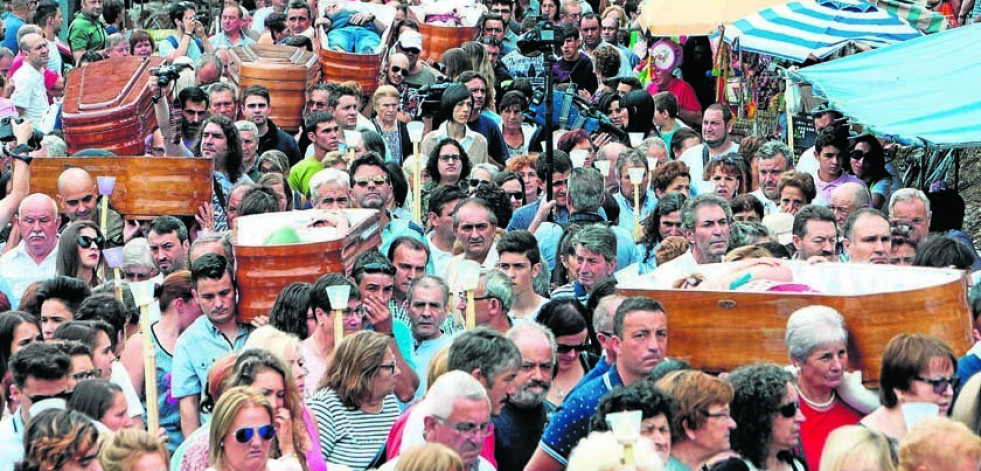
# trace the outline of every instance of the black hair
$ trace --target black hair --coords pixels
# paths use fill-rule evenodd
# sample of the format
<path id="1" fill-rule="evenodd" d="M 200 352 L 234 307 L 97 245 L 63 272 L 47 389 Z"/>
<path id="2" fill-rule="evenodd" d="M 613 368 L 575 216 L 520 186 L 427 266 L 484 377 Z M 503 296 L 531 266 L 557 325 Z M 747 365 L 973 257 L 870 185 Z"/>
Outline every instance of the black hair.
<path id="1" fill-rule="evenodd" d="M 163 216 L 158 216 L 152 220 L 149 226 L 148 231 L 156 234 L 163 235 L 175 232 L 177 233 L 178 240 L 181 244 L 188 240 L 188 232 L 186 227 L 182 221 L 174 216 L 162 215 Z"/>
<path id="2" fill-rule="evenodd" d="M 730 373 L 728 380 L 732 385 L 734 393 L 730 406 L 733 419 L 738 425 L 737 429 L 732 430 L 730 439 L 733 449 L 760 469 L 764 469 L 770 452 L 769 445 L 772 434 L 774 416 L 782 405 L 783 399 L 787 392 L 787 385 L 794 380 L 793 376 L 780 366 L 770 363 L 759 363 L 739 368 Z"/>
<path id="3" fill-rule="evenodd" d="M 526 190 L 523 179 L 516 173 L 511 171 L 506 170 L 497 173 L 492 178 L 493 183 L 499 187 L 502 187 L 504 183 L 511 181 L 517 181 L 521 188 L 521 206 L 528 204 L 525 200 L 525 194 Z"/>
<path id="4" fill-rule="evenodd" d="M 199 103 L 204 103 L 206 108 L 210 106 L 210 100 L 209 96 L 202 88 L 195 86 L 189 86 L 184 88 L 178 93 L 177 102 L 181 109 L 185 108 L 188 102 Z"/>
<path id="5" fill-rule="evenodd" d="M 48 381 L 55 381 L 66 377 L 71 368 L 71 358 L 52 343 L 34 342 L 24 347 L 11 357 L 9 367 L 15 385 L 19 388 L 23 388 L 28 378 L 32 377 Z"/>
<path id="6" fill-rule="evenodd" d="M 455 201 L 466 199 L 468 195 L 456 186 L 437 186 L 430 195 L 427 211 L 438 215 L 442 214 L 445 206 Z"/>
<path id="7" fill-rule="evenodd" d="M 355 187 L 354 176 L 359 168 L 362 166 L 374 166 L 384 170 L 391 182 L 391 173 L 386 166 L 384 160 L 377 154 L 373 152 L 368 152 L 352 160 L 348 168 L 349 180 L 349 187 Z"/>
<path id="8" fill-rule="evenodd" d="M 645 134 L 649 133 L 653 125 L 654 103 L 653 97 L 645 90 L 635 90 L 627 94 L 621 101 L 621 106 L 627 110 L 628 116 L 628 132 L 641 132 Z"/>
<path id="9" fill-rule="evenodd" d="M 304 118 L 303 124 L 306 131 L 316 133 L 316 128 L 319 124 L 329 122 L 336 121 L 335 116 L 330 112 L 322 110 L 318 110 L 310 113 Z"/>
<path id="10" fill-rule="evenodd" d="M 67 403 L 67 409 L 77 411 L 83 413 L 94 421 L 100 421 L 106 413 L 112 406 L 115 399 L 116 395 L 122 393 L 121 387 L 105 379 L 87 379 L 76 384 L 73 394 Z"/>
<path id="11" fill-rule="evenodd" d="M 776 241 L 771 241 L 769 242 L 758 243 L 753 246 L 755 247 L 762 248 L 768 250 L 774 258 L 783 259 L 790 259 L 792 255 L 786 246 Z"/>
<path id="12" fill-rule="evenodd" d="M 346 96 L 352 96 L 356 98 L 361 99 L 360 98 L 355 90 L 347 86 L 342 85 L 338 85 L 330 94 L 328 100 L 328 108 L 334 110 L 339 103 L 341 97 Z"/>
<path id="13" fill-rule="evenodd" d="M 340 274 L 328 274 L 319 278 L 313 285 L 310 291 L 310 309 L 320 309 L 325 312 L 330 312 L 334 307 L 330 304 L 326 289 L 328 286 L 347 285 L 351 287 L 350 296 L 353 299 L 361 299 L 361 294 L 358 286 L 345 276 Z M 346 306 L 338 306 L 339 309 L 346 309 Z"/>
<path id="14" fill-rule="evenodd" d="M 426 164 L 425 170 L 432 180 L 438 184 L 441 178 L 438 168 L 439 156 L 442 148 L 447 145 L 453 145 L 459 153 L 461 162 L 460 180 L 466 179 L 469 176 L 473 166 L 468 155 L 462 145 L 457 141 L 451 137 L 442 137 L 436 144 L 431 151 Z"/>
<path id="15" fill-rule="evenodd" d="M 662 239 L 660 232 L 660 221 L 662 216 L 681 210 L 688 198 L 687 195 L 679 193 L 668 193 L 661 196 L 655 209 L 646 217 L 642 223 L 644 230 L 643 239 L 639 242 L 644 245 L 644 258 L 641 262 L 645 262 L 654 256 L 655 249 L 656 245 L 660 243 Z"/>
<path id="16" fill-rule="evenodd" d="M 540 324 L 550 329 L 556 337 L 571 335 L 575 335 L 587 329 L 586 312 L 585 308 L 574 298 L 570 297 L 564 297 L 548 301 L 542 306 L 536 321 Z"/>
<path id="17" fill-rule="evenodd" d="M 295 47 L 307 50 L 307 51 L 312 52 L 313 50 L 313 44 L 310 38 L 306 36 L 302 35 L 292 35 L 282 40 L 283 45 Z"/>
<path id="18" fill-rule="evenodd" d="M 970 270 L 976 262 L 975 256 L 970 247 L 963 243 L 943 234 L 932 234 L 917 246 L 915 255 L 912 262 L 912 266 L 944 268 L 953 267 L 962 270 Z"/>
<path id="19" fill-rule="evenodd" d="M 493 214 L 498 227 L 507 226 L 513 214 L 513 209 L 508 194 L 498 186 L 492 183 L 479 184 L 473 192 L 473 196 L 484 201 L 487 208 Z"/>
<path id="20" fill-rule="evenodd" d="M 34 23 L 40 27 L 44 28 L 47 18 L 54 18 L 57 14 L 57 12 L 60 7 L 56 1 L 47 0 L 38 4 L 35 8 L 35 16 Z"/>
<path id="21" fill-rule="evenodd" d="M 271 99 L 269 89 L 265 85 L 259 84 L 254 84 L 245 88 L 241 93 L 240 103 L 244 106 L 246 98 L 253 96 L 258 96 L 264 98 L 267 104 L 271 104 Z"/>
<path id="22" fill-rule="evenodd" d="M 409 191 L 409 184 L 405 177 L 405 174 L 398 163 L 391 161 L 386 161 L 385 164 L 384 169 L 388 175 L 392 188 L 394 201 L 398 207 L 404 205 Z"/>
<path id="23" fill-rule="evenodd" d="M 81 321 L 100 320 L 110 325 L 115 332 L 122 332 L 125 328 L 128 317 L 128 312 L 125 305 L 113 295 L 109 294 L 95 294 L 84 301 L 75 313 L 74 320 Z M 116 335 L 109 336 L 115 346 L 116 341 Z"/>
<path id="24" fill-rule="evenodd" d="M 197 11 L 193 3 L 182 1 L 181 2 L 177 2 L 171 5 L 168 10 L 168 17 L 170 20 L 170 27 L 174 27 L 176 22 L 182 21 L 186 10 L 191 9 L 189 10 Z"/>
<path id="25" fill-rule="evenodd" d="M 269 313 L 269 324 L 282 332 L 295 335 L 302 340 L 308 338 L 310 334 L 307 323 L 308 310 L 310 306 L 310 293 L 312 285 L 308 283 L 298 282 L 293 282 L 282 289 L 276 299 Z"/>
<path id="26" fill-rule="evenodd" d="M 26 312 L 18 311 L 9 311 L 0 314 L 0 378 L 5 376 L 12 353 L 12 344 L 15 338 L 16 330 L 24 323 L 29 323 L 34 325 L 40 331 L 40 326 L 36 317 Z M 40 341 L 40 333 L 35 341 Z"/>
<path id="27" fill-rule="evenodd" d="M 462 83 L 454 83 L 446 88 L 440 101 L 440 115 L 446 117 L 446 119 L 451 119 L 454 108 L 457 104 L 468 99 L 472 99 L 472 94 L 466 86 Z"/>
<path id="28" fill-rule="evenodd" d="M 366 130 L 361 133 L 364 146 L 366 151 L 374 152 L 380 155 L 385 155 L 386 151 L 386 144 L 384 139 L 380 133 L 374 130 Z"/>
<path id="29" fill-rule="evenodd" d="M 63 276 L 56 276 L 43 281 L 36 294 L 37 306 L 42 306 L 45 301 L 52 299 L 60 300 L 73 315 L 79 308 L 84 300 L 91 295 L 91 289 L 82 281 L 75 278 Z"/>
<path id="30" fill-rule="evenodd" d="M 965 215 L 965 201 L 957 191 L 953 189 L 942 189 L 944 190 L 932 191 L 926 194 L 930 203 L 930 207 L 932 212 L 929 232 L 945 232 L 951 230 L 956 230 L 961 231 Z"/>
<path id="31" fill-rule="evenodd" d="M 567 153 L 558 149 L 553 149 L 553 162 L 552 173 L 560 173 L 571 172 L 573 167 L 571 159 Z M 536 172 L 540 177 L 544 177 L 547 173 L 545 167 L 547 158 L 539 158 L 535 160 L 535 168 Z"/>
<path id="32" fill-rule="evenodd" d="M 408 236 L 400 236 L 393 240 L 389 246 L 387 257 L 394 265 L 394 256 L 398 248 L 404 245 L 409 247 L 410 250 L 417 251 L 422 251 L 426 253 L 427 264 L 431 256 L 431 252 L 428 244 L 422 242 L 415 238 Z"/>
<path id="33" fill-rule="evenodd" d="M 644 297 L 630 297 L 625 300 L 617 309 L 613 317 L 613 330 L 615 335 L 622 338 L 623 334 L 623 326 L 626 316 L 634 312 L 640 311 L 665 312 L 662 306 L 658 301 Z"/>
<path id="34" fill-rule="evenodd" d="M 562 32 L 564 37 L 567 38 L 580 39 L 579 25 L 569 22 L 562 24 Z M 557 2 L 560 4 L 562 2 Z"/>
<path id="35" fill-rule="evenodd" d="M 498 240 L 496 247 L 498 254 L 509 253 L 519 253 L 524 255 L 532 265 L 541 263 L 541 254 L 536 237 L 526 230 L 516 230 L 507 233 Z"/>
<path id="36" fill-rule="evenodd" d="M 191 265 L 192 284 L 196 288 L 199 280 L 204 279 L 215 280 L 219 280 L 227 274 L 234 279 L 231 265 L 225 257 L 221 255 L 213 253 L 206 253 L 197 258 Z"/>
<path id="37" fill-rule="evenodd" d="M 655 418 L 660 415 L 664 415 L 670 425 L 678 405 L 670 395 L 658 388 L 651 381 L 636 381 L 628 386 L 618 386 L 606 393 L 601 399 L 595 410 L 589 425 L 590 432 L 597 431 L 609 431 L 610 428 L 605 419 L 607 414 L 635 410 L 641 410 L 643 419 Z"/>
<path id="38" fill-rule="evenodd" d="M 836 126 L 832 125 L 825 128 L 820 131 L 814 141 L 815 155 L 819 155 L 824 147 L 832 146 L 838 149 L 843 154 L 847 153 L 848 149 L 848 143 L 843 131 Z"/>
<path id="39" fill-rule="evenodd" d="M 360 254 L 355 260 L 351 272 L 351 276 L 359 285 L 366 274 L 382 274 L 394 277 L 396 273 L 396 269 L 387 257 L 376 250 L 371 250 Z"/>
<path id="40" fill-rule="evenodd" d="M 764 216 L 764 207 L 758 198 L 750 194 L 742 194 L 735 197 L 730 204 L 733 213 L 747 211 L 752 211 L 757 215 L 759 220 L 762 220 Z"/>
<path id="41" fill-rule="evenodd" d="M 236 183 L 243 174 L 242 163 L 244 158 L 242 149 L 241 138 L 239 133 L 233 122 L 223 115 L 212 115 L 203 121 L 198 132 L 198 138 L 192 151 L 193 155 L 197 156 L 201 156 L 201 137 L 207 125 L 213 123 L 219 126 L 226 141 L 225 171 L 229 180 Z M 247 88 L 259 87 L 254 85 Z"/>

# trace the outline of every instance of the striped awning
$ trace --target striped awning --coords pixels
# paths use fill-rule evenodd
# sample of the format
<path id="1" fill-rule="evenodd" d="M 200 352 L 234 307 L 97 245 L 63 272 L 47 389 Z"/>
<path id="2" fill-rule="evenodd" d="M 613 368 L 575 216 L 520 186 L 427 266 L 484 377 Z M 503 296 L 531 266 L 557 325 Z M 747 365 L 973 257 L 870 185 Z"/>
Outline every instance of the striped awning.
<path id="1" fill-rule="evenodd" d="M 899 17 L 864 0 L 818 0 L 794 2 L 765 9 L 735 22 L 725 29 L 725 40 L 731 43 L 738 38 L 739 47 L 747 51 L 770 55 L 800 63 L 810 58 L 821 59 L 844 47 L 853 44 L 870 48 L 876 48 L 921 36 L 921 32 Z"/>
<path id="2" fill-rule="evenodd" d="M 928 34 L 936 33 L 947 29 L 948 25 L 947 21 L 943 14 L 930 10 L 923 5 L 917 4 L 910 0 L 878 0 L 877 5 L 881 8 L 907 21 L 922 32 Z"/>

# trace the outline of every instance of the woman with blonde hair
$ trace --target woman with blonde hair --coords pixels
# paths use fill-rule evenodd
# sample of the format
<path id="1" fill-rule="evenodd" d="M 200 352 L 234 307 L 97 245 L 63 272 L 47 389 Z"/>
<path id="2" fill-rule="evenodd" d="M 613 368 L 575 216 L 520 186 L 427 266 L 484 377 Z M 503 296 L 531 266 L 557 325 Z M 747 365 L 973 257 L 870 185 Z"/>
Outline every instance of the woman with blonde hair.
<path id="1" fill-rule="evenodd" d="M 439 443 L 427 443 L 411 450 L 399 457 L 398 463 L 395 467 L 395 471 L 464 471 L 463 463 L 459 456 L 455 451 L 444 445 Z"/>
<path id="2" fill-rule="evenodd" d="M 820 467 L 818 471 L 896 471 L 898 457 L 895 443 L 891 441 L 884 435 L 861 426 L 852 425 L 838 428 L 829 434 L 820 459 Z"/>
<path id="3" fill-rule="evenodd" d="M 319 390 L 308 402 L 317 420 L 322 454 L 326 461 L 345 465 L 357 471 L 365 470 L 386 442 L 388 432 L 399 416 L 400 410 L 394 391 L 400 372 L 395 360 L 393 339 L 381 333 L 363 331 L 342 339 L 321 381 Z"/>
<path id="4" fill-rule="evenodd" d="M 393 85 L 381 85 L 375 92 L 372 98 L 372 104 L 377 116 L 372 119 L 372 124 L 385 141 L 387 152 L 387 160 L 401 164 L 412 152 L 412 144 L 408 133 L 407 126 L 399 117 L 401 113 L 401 94 Z"/>
<path id="5" fill-rule="evenodd" d="M 166 446 L 157 438 L 142 430 L 130 428 L 120 430 L 103 441 L 99 455 L 99 461 L 104 471 L 167 471 L 169 464 L 169 457 Z"/>
<path id="6" fill-rule="evenodd" d="M 212 445 L 209 450 L 209 466 L 206 471 L 296 470 L 301 468 L 293 456 L 283 462 L 270 460 L 273 441 L 278 432 L 275 426 L 275 416 L 272 405 L 258 390 L 246 387 L 233 387 L 225 392 L 217 402 L 209 429 L 209 440 Z"/>

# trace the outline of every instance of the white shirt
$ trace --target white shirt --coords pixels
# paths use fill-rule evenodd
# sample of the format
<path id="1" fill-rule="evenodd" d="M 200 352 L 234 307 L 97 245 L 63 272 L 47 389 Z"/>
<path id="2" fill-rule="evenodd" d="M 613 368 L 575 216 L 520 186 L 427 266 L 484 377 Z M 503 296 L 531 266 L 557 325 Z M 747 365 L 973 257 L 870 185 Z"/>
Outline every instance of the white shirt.
<path id="1" fill-rule="evenodd" d="M 47 111 L 48 105 L 48 99 L 42 73 L 26 62 L 16 71 L 11 79 L 14 83 L 15 89 L 11 97 L 16 107 L 23 109 L 22 117 L 29 118 L 35 123 L 41 123 Z"/>
<path id="2" fill-rule="evenodd" d="M 56 268 L 57 250 L 53 249 L 38 265 L 25 250 L 25 242 L 21 241 L 16 248 L 0 257 L 0 278 L 6 281 L 12 292 L 6 293 L 13 307 L 18 306 L 22 295 L 29 285 L 37 281 L 41 281 L 56 275 Z M 25 68 L 21 67 L 18 71 Z"/>
<path id="3" fill-rule="evenodd" d="M 48 70 L 54 71 L 60 75 L 62 74 L 63 60 L 59 50 L 59 41 L 48 41 L 49 53 L 49 59 L 46 66 Z"/>
<path id="4" fill-rule="evenodd" d="M 819 169 L 819 162 L 817 161 L 815 148 L 813 146 L 803 151 L 795 167 L 796 171 L 810 174 L 817 179 L 817 173 Z"/>
<path id="5" fill-rule="evenodd" d="M 121 362 L 115 361 L 111 365 L 111 373 L 110 382 L 117 385 L 121 388 L 127 403 L 127 410 L 130 417 L 141 417 L 145 411 L 140 399 L 134 387 L 130 376 Z"/>
<path id="6" fill-rule="evenodd" d="M 762 188 L 760 188 L 755 191 L 749 194 L 757 198 L 762 204 L 764 208 L 764 216 L 775 213 L 779 212 L 779 205 L 775 202 L 771 201 L 764 193 Z"/>
<path id="7" fill-rule="evenodd" d="M 691 186 L 698 188 L 697 194 L 710 193 L 714 193 L 714 185 L 712 182 L 703 180 L 704 169 L 703 156 L 703 150 L 708 144 L 703 144 L 692 147 L 685 151 L 679 159 L 688 166 L 691 182 Z M 713 154 L 710 149 L 710 158 L 738 152 L 739 146 L 734 142 L 730 142 L 729 146 L 721 152 Z"/>
<path id="8" fill-rule="evenodd" d="M 258 34 L 262 34 L 266 29 L 264 24 L 266 17 L 276 12 L 271 6 L 261 8 L 255 11 L 253 15 L 251 30 Z"/>

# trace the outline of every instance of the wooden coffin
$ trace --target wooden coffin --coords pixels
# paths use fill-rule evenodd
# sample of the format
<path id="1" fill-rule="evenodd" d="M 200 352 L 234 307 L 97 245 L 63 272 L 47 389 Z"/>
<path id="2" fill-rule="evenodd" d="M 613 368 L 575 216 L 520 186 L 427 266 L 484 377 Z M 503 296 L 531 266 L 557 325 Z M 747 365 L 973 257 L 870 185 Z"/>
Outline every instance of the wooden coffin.
<path id="1" fill-rule="evenodd" d="M 423 40 L 423 49 L 419 59 L 434 62 L 438 62 L 445 51 L 452 48 L 459 47 L 465 42 L 473 40 L 478 29 L 476 25 L 482 12 L 471 3 L 463 0 L 445 0 L 433 5 L 415 6 L 409 6 L 409 16 L 418 22 Z M 443 26 L 425 22 L 426 16 L 434 13 L 447 12 L 453 10 L 462 18 L 464 26 Z"/>
<path id="2" fill-rule="evenodd" d="M 669 339 L 668 356 L 689 361 L 693 366 L 713 372 L 723 372 L 757 361 L 768 361 L 784 364 L 789 362 L 784 338 L 787 319 L 797 309 L 811 305 L 826 305 L 843 314 L 849 334 L 848 348 L 850 369 L 861 370 L 865 383 L 872 385 L 878 384 L 882 355 L 888 340 L 901 333 L 924 333 L 943 339 L 959 356 L 971 347 L 971 316 L 967 300 L 967 278 L 958 270 L 830 263 L 811 265 L 799 262 L 788 262 L 792 268 L 795 283 L 806 284 L 823 294 L 809 293 L 681 290 L 661 288 L 667 280 L 643 277 L 627 279 L 618 285 L 618 292 L 625 296 L 643 296 L 655 299 L 663 305 L 668 317 Z M 728 263 L 700 267 L 700 272 L 707 274 L 727 268 Z"/>
<path id="3" fill-rule="evenodd" d="M 332 228 L 306 230 L 302 228 L 322 215 L 325 211 L 313 209 L 308 210 L 245 216 L 236 219 L 233 240 L 236 262 L 236 277 L 239 288 L 239 316 L 242 322 L 249 322 L 257 316 L 268 315 L 280 291 L 291 282 L 314 282 L 326 273 L 346 273 L 352 267 L 355 257 L 369 250 L 377 250 L 381 243 L 381 232 L 380 217 L 377 210 L 363 209 L 347 209 L 342 211 L 349 221 L 350 229 L 343 234 Z M 302 242 L 280 245 L 264 245 L 264 241 L 276 231 L 286 226 L 293 227 L 301 233 Z"/>
<path id="4" fill-rule="evenodd" d="M 297 132 L 301 124 L 306 90 L 320 80 L 320 70 L 316 55 L 305 50 L 288 46 L 255 44 L 231 49 L 231 64 L 229 69 L 233 80 L 241 90 L 253 84 L 261 84 L 269 89 L 272 109 L 269 116 L 280 129 L 292 133 Z"/>
<path id="5" fill-rule="evenodd" d="M 395 22 L 395 8 L 388 5 L 365 3 L 358 3 L 357 9 L 372 13 L 389 27 L 382 33 L 379 50 L 371 54 L 359 54 L 334 50 L 330 49 L 326 34 L 322 28 L 317 28 L 317 39 L 321 45 L 319 55 L 322 72 L 325 81 L 337 82 L 356 81 L 361 85 L 364 95 L 371 95 L 377 89 L 381 63 L 387 48 L 384 46 L 391 42 L 392 26 Z"/>
<path id="6" fill-rule="evenodd" d="M 32 161 L 30 187 L 32 192 L 39 192 L 54 197 L 57 193 L 57 179 L 66 168 L 79 167 L 88 171 L 92 177 L 107 176 L 116 177 L 115 187 L 110 199 L 113 208 L 121 214 L 135 218 L 150 218 L 160 215 L 191 216 L 196 214 L 202 204 L 212 202 L 214 162 L 210 159 L 178 157 L 154 157 L 136 156 L 132 157 L 84 157 L 38 158 Z"/>
<path id="7" fill-rule="evenodd" d="M 64 132 L 69 154 L 88 148 L 98 148 L 107 150 L 119 155 L 140 155 L 144 153 L 144 138 L 157 126 L 148 81 L 156 79 L 150 70 L 159 66 L 164 60 L 159 57 L 124 57 L 96 62 L 68 72 L 62 116 Z"/>

